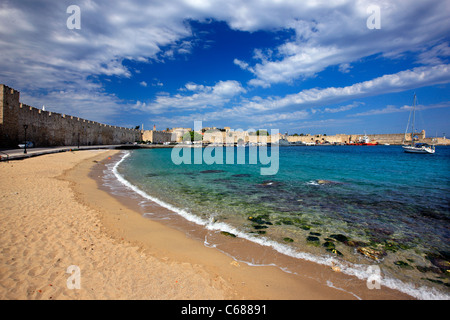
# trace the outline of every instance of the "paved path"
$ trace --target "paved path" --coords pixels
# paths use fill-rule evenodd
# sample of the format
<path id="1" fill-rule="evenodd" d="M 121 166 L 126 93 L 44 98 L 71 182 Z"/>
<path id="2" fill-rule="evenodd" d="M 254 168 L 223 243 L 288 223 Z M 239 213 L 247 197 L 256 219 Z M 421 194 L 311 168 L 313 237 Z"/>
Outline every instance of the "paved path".
<path id="1" fill-rule="evenodd" d="M 75 150 L 82 150 L 105 149 L 116 149 L 128 147 L 136 147 L 132 145 L 97 145 L 95 146 L 80 146 L 79 148 L 76 146 L 51 147 L 43 148 L 27 148 L 27 153 L 25 154 L 23 149 L 16 149 L 0 150 L 0 161 L 17 160 L 46 154 L 62 152 L 70 151 Z"/>
<path id="2" fill-rule="evenodd" d="M 105 145 L 83 146 L 65 146 L 57 147 L 35 148 L 27 148 L 27 152 L 28 153 L 24 154 L 24 149 L 0 149 L 0 161 L 17 160 L 46 154 L 62 152 L 70 151 L 83 150 L 108 149 L 133 149 L 146 148 L 150 149 L 157 148 L 172 148 L 176 145 L 164 145 L 152 144 L 148 145 L 144 144 L 140 144 L 136 145 L 132 144 L 120 144 L 118 145 Z"/>

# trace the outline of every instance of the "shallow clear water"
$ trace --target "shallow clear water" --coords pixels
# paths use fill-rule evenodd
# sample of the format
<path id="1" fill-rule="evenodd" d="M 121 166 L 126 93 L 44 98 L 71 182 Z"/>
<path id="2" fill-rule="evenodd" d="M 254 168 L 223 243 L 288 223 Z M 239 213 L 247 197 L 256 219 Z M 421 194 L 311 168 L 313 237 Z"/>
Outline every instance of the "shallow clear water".
<path id="1" fill-rule="evenodd" d="M 437 147 L 434 155 L 405 154 L 400 146 L 317 146 L 313 147 L 280 147 L 278 151 L 279 159 L 279 169 L 276 175 L 260 175 L 260 168 L 269 165 L 249 164 L 249 148 L 245 148 L 245 164 L 237 164 L 238 149 L 242 152 L 244 148 L 234 149 L 234 164 L 174 164 L 171 157 L 172 149 L 146 149 L 133 151 L 118 167 L 119 173 L 132 184 L 149 195 L 204 221 L 223 222 L 253 239 L 267 239 L 291 248 L 296 252 L 305 252 L 318 256 L 331 256 L 337 259 L 360 265 L 379 265 L 386 276 L 417 286 L 434 287 L 445 294 L 449 294 L 450 228 L 450 147 Z M 227 148 L 221 148 L 225 160 Z"/>

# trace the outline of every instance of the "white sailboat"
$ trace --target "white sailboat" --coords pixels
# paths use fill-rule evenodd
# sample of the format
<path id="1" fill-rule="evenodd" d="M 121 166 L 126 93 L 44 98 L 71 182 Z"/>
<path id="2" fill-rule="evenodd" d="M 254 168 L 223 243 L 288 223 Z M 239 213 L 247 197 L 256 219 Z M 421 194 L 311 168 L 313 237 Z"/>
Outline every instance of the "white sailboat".
<path id="1" fill-rule="evenodd" d="M 412 122 L 411 139 L 411 145 L 403 145 L 402 147 L 404 151 L 405 152 L 409 153 L 426 154 L 434 154 L 435 152 L 435 146 L 433 145 L 429 145 L 426 143 L 414 143 L 414 132 L 415 116 L 416 98 L 416 94 L 414 94 L 413 105 L 411 112 L 413 116 Z M 411 113 L 409 118 L 407 128 L 405 134 L 405 138 L 406 136 L 409 125 L 409 121 L 411 118 Z"/>

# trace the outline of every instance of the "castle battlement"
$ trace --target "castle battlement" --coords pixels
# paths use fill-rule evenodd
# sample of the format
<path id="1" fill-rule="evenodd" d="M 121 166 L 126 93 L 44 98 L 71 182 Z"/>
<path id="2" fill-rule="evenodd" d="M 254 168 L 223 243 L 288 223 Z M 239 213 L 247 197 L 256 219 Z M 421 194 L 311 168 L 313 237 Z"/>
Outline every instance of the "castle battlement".
<path id="1" fill-rule="evenodd" d="M 91 145 L 131 143 L 142 140 L 142 134 L 140 130 L 113 126 L 73 116 L 40 109 L 30 106 L 20 102 L 20 92 L 3 84 L 0 84 L 0 147 L 7 148 L 7 147 L 16 148 L 18 144 L 24 142 L 25 134 L 24 125 L 27 125 L 27 141 L 32 141 L 37 146 Z"/>

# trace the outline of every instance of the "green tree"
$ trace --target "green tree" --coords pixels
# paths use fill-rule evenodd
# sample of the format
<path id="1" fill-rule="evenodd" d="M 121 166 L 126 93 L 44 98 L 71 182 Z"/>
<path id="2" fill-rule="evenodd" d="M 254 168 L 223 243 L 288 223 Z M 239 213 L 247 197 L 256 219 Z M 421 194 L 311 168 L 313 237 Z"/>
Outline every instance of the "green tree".
<path id="1" fill-rule="evenodd" d="M 196 132 L 192 131 L 185 133 L 182 138 L 183 138 L 183 141 L 201 141 L 203 140 L 203 136 L 200 134 Z"/>
<path id="2" fill-rule="evenodd" d="M 268 134 L 267 130 L 257 130 L 256 133 L 257 136 L 264 135 L 269 136 L 269 132 Z"/>

